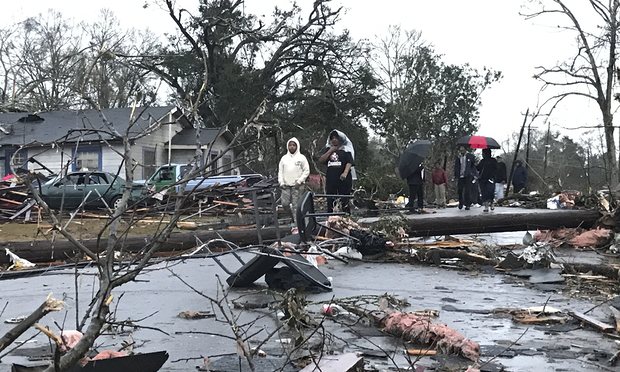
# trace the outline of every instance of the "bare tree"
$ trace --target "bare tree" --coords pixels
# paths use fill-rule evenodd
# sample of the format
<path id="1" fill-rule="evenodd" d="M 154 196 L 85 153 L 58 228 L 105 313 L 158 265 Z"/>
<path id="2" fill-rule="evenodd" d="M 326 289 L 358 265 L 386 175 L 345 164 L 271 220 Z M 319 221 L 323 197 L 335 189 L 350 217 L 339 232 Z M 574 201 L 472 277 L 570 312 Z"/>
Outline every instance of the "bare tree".
<path id="1" fill-rule="evenodd" d="M 41 16 L 27 19 L 20 24 L 23 34 L 18 46 L 18 57 L 15 81 L 19 94 L 26 103 L 27 107 L 37 110 L 56 110 L 68 108 L 76 104 L 80 100 L 75 91 L 76 82 L 80 79 L 80 71 L 86 66 L 82 54 L 81 41 L 74 27 L 57 12 L 50 11 L 45 17 Z"/>
<path id="2" fill-rule="evenodd" d="M 134 29 L 125 30 L 111 11 L 107 10 L 102 10 L 98 21 L 92 24 L 88 24 L 83 26 L 90 48 L 84 52 L 89 60 L 97 59 L 90 76 L 86 78 L 88 94 L 96 99 L 97 105 L 102 108 L 127 107 L 131 104 L 131 100 L 140 95 L 142 103 L 152 101 L 157 90 L 157 79 L 156 75 L 127 63 L 121 58 L 116 57 L 120 54 L 142 55 L 155 53 L 160 41 L 147 31 L 138 31 Z"/>
<path id="3" fill-rule="evenodd" d="M 139 105 L 154 100 L 161 80 L 154 74 L 127 63 L 117 56 L 126 54 L 139 55 L 152 54 L 159 44 L 154 35 L 146 31 L 140 32 L 133 29 L 124 30 L 110 11 L 103 10 L 98 21 L 92 24 L 80 23 L 76 24 L 65 18 L 59 13 L 51 11 L 45 14 L 30 18 L 0 30 L 0 108 L 4 111 L 48 111 L 84 107 L 86 102 L 81 99 L 80 91 L 84 90 L 100 108 L 125 107 L 131 105 L 136 97 L 140 97 Z"/>
<path id="4" fill-rule="evenodd" d="M 617 60 L 616 51 L 620 26 L 619 16 L 620 0 L 611 0 L 607 1 L 587 0 L 589 12 L 577 13 L 574 5 L 565 0 L 544 0 L 542 1 L 529 1 L 536 9 L 523 14 L 528 19 L 544 16 L 560 16 L 564 21 L 558 27 L 574 34 L 576 38 L 575 54 L 566 62 L 553 67 L 540 66 L 534 77 L 544 83 L 543 89 L 549 89 L 552 93 L 540 107 L 551 106 L 550 112 L 561 101 L 570 96 L 582 97 L 595 101 L 602 115 L 610 186 L 618 183 L 620 175 L 614 137 L 614 112 L 613 103 L 618 94 L 614 94 L 614 85 L 618 71 L 616 66 Z M 590 22 L 592 18 L 596 19 L 594 23 Z"/>

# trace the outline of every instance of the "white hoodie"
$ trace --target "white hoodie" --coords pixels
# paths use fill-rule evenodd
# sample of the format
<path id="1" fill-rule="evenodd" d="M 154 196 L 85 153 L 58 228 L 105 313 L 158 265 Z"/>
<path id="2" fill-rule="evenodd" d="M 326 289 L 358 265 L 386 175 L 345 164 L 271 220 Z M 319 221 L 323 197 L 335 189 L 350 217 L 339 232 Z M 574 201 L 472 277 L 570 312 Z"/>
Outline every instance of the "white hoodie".
<path id="1" fill-rule="evenodd" d="M 303 184 L 309 175 L 309 164 L 306 157 L 300 153 L 300 148 L 299 141 L 294 137 L 286 142 L 287 152 L 281 159 L 279 163 L 278 181 L 281 186 L 294 186 Z M 288 143 L 292 141 L 297 145 L 296 153 L 291 154 L 288 150 Z"/>

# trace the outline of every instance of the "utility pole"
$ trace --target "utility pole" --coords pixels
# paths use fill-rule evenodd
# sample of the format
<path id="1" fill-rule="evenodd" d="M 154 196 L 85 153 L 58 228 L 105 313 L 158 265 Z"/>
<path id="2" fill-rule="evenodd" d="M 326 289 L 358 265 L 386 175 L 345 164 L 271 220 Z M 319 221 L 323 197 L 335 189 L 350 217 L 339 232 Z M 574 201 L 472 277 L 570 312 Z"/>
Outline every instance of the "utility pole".
<path id="1" fill-rule="evenodd" d="M 548 128 L 546 136 L 545 145 L 544 161 L 543 174 L 543 179 L 546 183 L 546 175 L 548 163 L 548 153 L 550 145 L 549 143 L 550 141 L 550 122 L 548 122 Z"/>
<path id="2" fill-rule="evenodd" d="M 531 121 L 528 125 L 527 135 L 527 139 L 525 165 L 526 171 L 529 171 L 529 160 L 530 148 L 531 128 Z"/>
<path id="3" fill-rule="evenodd" d="M 524 120 L 521 128 L 517 145 L 515 151 L 509 175 L 508 174 L 507 192 L 510 188 L 510 187 L 514 170 L 521 142 L 526 123 L 528 118 L 529 112 L 529 108 L 528 108 L 524 117 Z"/>
<path id="4" fill-rule="evenodd" d="M 586 167 L 585 171 L 586 171 L 587 188 L 587 192 L 590 193 L 592 192 L 591 179 L 590 175 L 591 167 L 591 149 L 589 143 L 588 146 L 586 150 L 587 152 Z"/>

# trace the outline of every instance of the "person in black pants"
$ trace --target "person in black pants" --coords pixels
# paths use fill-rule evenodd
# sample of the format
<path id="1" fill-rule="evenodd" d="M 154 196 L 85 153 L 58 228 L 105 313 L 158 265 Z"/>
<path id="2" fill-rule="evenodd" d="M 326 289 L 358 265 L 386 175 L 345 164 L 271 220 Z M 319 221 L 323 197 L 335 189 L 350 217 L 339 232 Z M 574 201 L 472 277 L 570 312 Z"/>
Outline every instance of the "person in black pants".
<path id="1" fill-rule="evenodd" d="M 477 164 L 477 169 L 479 172 L 479 180 L 482 203 L 484 206 L 484 212 L 489 212 L 489 207 L 494 210 L 495 179 L 497 172 L 498 165 L 497 160 L 492 157 L 490 149 L 483 149 L 482 151 L 483 159 Z"/>
<path id="2" fill-rule="evenodd" d="M 353 165 L 353 158 L 351 153 L 345 150 L 343 140 L 336 131 L 332 131 L 329 137 L 331 146 L 325 149 L 318 161 L 327 165 L 325 190 L 326 194 L 350 195 L 352 190 L 352 176 L 350 172 Z M 340 198 L 341 207 L 343 212 L 350 213 L 349 198 Z M 333 212 L 336 198 L 332 197 L 327 197 L 327 212 Z"/>
<path id="3" fill-rule="evenodd" d="M 416 170 L 411 174 L 407 177 L 407 181 L 409 188 L 409 202 L 407 205 L 409 209 L 409 213 L 423 213 L 424 193 L 424 168 L 421 163 Z M 416 200 L 417 202 L 417 208 L 414 207 Z"/>
<path id="4" fill-rule="evenodd" d="M 475 159 L 474 155 L 468 152 L 464 146 L 459 146 L 459 156 L 456 157 L 454 165 L 454 179 L 457 180 L 457 187 L 459 202 L 458 209 L 466 208 L 464 209 L 469 210 L 472 203 L 473 184 L 474 178 L 477 174 L 475 166 Z"/>

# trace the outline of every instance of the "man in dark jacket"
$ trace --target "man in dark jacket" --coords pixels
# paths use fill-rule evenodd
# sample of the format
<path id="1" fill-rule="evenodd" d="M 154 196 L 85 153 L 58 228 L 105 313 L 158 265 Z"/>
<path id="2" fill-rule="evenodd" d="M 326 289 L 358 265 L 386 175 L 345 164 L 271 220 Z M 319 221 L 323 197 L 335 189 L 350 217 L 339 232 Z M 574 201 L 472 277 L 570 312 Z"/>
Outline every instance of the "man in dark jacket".
<path id="1" fill-rule="evenodd" d="M 407 205 L 409 209 L 409 213 L 423 213 L 424 191 L 424 168 L 421 163 L 416 170 L 411 174 L 407 178 L 407 183 L 409 187 L 409 201 Z M 414 206 L 417 198 L 417 210 Z"/>
<path id="2" fill-rule="evenodd" d="M 495 178 L 495 200 L 499 200 L 504 198 L 504 188 L 507 181 L 507 169 L 505 164 L 500 156 L 496 156 L 497 164 L 497 172 Z"/>
<path id="3" fill-rule="evenodd" d="M 484 206 L 484 212 L 489 212 L 489 207 L 494 210 L 494 203 L 493 205 L 495 190 L 495 179 L 497 172 L 497 160 L 492 157 L 490 149 L 483 149 L 482 151 L 483 159 L 477 164 L 477 169 L 479 172 L 479 183 L 482 202 Z"/>
<path id="4" fill-rule="evenodd" d="M 454 179 L 457 180 L 457 187 L 459 202 L 459 209 L 466 208 L 464 209 L 469 210 L 472 203 L 471 197 L 472 195 L 472 183 L 477 174 L 475 166 L 475 159 L 474 155 L 468 152 L 464 146 L 459 146 L 459 156 L 456 157 L 454 165 Z"/>
<path id="5" fill-rule="evenodd" d="M 515 162 L 515 167 L 512 178 L 513 192 L 520 193 L 524 191 L 527 183 L 527 177 L 528 179 L 527 171 L 523 165 L 523 163 L 520 159 Z"/>

